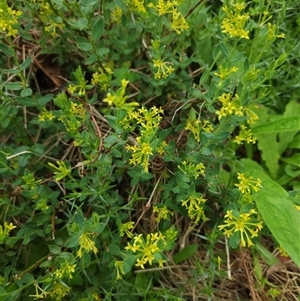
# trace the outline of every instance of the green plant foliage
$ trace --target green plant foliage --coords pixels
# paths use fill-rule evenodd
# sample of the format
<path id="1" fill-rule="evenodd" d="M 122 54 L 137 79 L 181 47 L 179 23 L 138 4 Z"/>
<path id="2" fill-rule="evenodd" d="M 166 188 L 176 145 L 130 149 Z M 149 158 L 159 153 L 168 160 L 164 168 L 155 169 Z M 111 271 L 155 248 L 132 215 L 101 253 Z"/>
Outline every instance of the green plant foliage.
<path id="1" fill-rule="evenodd" d="M 300 266 L 300 245 L 294 242 L 300 238 L 300 212 L 295 207 L 287 192 L 279 185 L 265 174 L 261 167 L 256 162 L 249 160 L 242 160 L 246 170 L 250 170 L 258 176 L 262 181 L 262 187 L 256 194 L 256 203 L 261 214 L 265 222 L 280 245 L 284 246 L 285 251 L 286 251 L 298 266 Z"/>
<path id="2" fill-rule="evenodd" d="M 257 278 L 270 296 L 277 296 L 277 287 L 265 279 L 259 262 L 258 255 L 269 265 L 276 264 L 276 258 L 272 253 L 278 244 L 300 266 L 299 246 L 292 240 L 299 236 L 299 175 L 300 110 L 299 101 L 299 44 L 300 24 L 296 9 L 297 1 L 251 1 L 247 3 L 236 0 L 217 1 L 137 0 L 100 1 L 96 0 L 41 0 L 11 1 L 1 0 L 0 5 L 0 230 L 0 300 L 92 300 L 159 300 L 222 299 L 219 284 L 226 282 L 229 256 L 233 249 L 251 248 Z M 179 279 L 176 269 L 188 274 Z M 270 243 L 265 247 L 263 237 Z"/>

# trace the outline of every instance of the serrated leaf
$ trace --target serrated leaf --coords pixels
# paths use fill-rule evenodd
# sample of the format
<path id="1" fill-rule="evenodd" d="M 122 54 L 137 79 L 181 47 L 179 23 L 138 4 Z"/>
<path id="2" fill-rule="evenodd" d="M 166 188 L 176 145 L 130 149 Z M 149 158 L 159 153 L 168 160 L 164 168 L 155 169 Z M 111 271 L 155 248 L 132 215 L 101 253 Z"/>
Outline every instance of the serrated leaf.
<path id="1" fill-rule="evenodd" d="M 244 159 L 240 161 L 244 165 L 245 170 L 254 175 L 262 181 L 262 186 L 259 191 L 255 194 L 255 198 L 258 209 L 263 219 L 275 238 L 292 259 L 299 268 L 300 266 L 300 212 L 297 211 L 289 197 L 288 193 L 278 184 L 270 178 L 256 162 L 248 159 Z"/>
<path id="2" fill-rule="evenodd" d="M 99 40 L 99 38 L 103 35 L 104 27 L 104 22 L 103 18 L 100 18 L 94 26 L 92 30 L 92 32 L 91 36 L 93 41 L 95 41 Z"/>
<path id="3" fill-rule="evenodd" d="M 299 131 L 300 129 L 300 117 L 297 115 L 293 116 L 280 118 L 274 121 L 271 121 L 267 123 L 256 126 L 252 128 L 252 133 L 254 134 L 269 133 L 275 133 L 293 131 Z"/>
<path id="4" fill-rule="evenodd" d="M 198 248 L 198 244 L 193 244 L 185 247 L 180 251 L 176 254 L 174 255 L 173 260 L 175 264 L 177 264 L 190 258 L 196 253 Z"/>

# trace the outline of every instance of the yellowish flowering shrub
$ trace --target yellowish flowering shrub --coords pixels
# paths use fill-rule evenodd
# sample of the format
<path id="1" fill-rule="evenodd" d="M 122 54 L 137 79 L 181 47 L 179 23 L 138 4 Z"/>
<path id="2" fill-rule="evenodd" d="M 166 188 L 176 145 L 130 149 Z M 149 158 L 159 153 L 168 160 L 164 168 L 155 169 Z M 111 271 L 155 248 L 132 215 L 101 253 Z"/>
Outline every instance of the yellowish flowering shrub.
<path id="1" fill-rule="evenodd" d="M 165 300 L 182 301 L 192 294 L 188 291 L 192 282 L 194 299 L 220 300 L 220 283 L 224 283 L 231 259 L 240 251 L 231 253 L 234 248 L 250 248 L 254 259 L 280 246 L 300 266 L 300 251 L 293 238 L 299 236 L 299 123 L 299 47 L 293 44 L 300 32 L 291 0 L 282 9 L 277 2 L 225 0 L 217 4 L 213 1 L 145 0 L 98 1 L 94 0 L 50 0 L 10 1 L 0 0 L 0 7 L 0 133 L 0 254 L 0 301 L 23 300 L 103 300 L 112 301 Z M 189 278 L 187 282 L 176 273 L 178 269 Z M 263 247 L 262 232 L 270 243 Z M 277 294 L 268 288 L 267 296 Z M 259 278 L 266 287 L 271 283 Z M 248 291 L 236 297 L 242 299 Z"/>

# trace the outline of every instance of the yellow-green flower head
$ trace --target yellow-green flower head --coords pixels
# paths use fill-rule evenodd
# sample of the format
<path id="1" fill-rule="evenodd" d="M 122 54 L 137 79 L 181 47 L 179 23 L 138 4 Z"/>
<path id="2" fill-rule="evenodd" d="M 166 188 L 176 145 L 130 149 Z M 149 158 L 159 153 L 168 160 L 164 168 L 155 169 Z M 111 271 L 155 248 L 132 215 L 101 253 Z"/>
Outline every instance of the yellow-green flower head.
<path id="1" fill-rule="evenodd" d="M 231 237 L 235 233 L 239 233 L 239 242 L 242 247 L 248 246 L 249 247 L 253 245 L 253 243 L 251 239 L 258 236 L 258 231 L 262 229 L 262 222 L 257 219 L 257 213 L 253 208 L 249 212 L 245 212 L 241 213 L 235 210 L 227 210 L 225 217 L 225 224 L 217 226 L 219 229 L 224 231 L 223 232 L 227 237 Z"/>
<path id="2" fill-rule="evenodd" d="M 239 184 L 235 184 L 238 188 L 242 194 L 251 194 L 252 191 L 256 192 L 262 187 L 260 179 L 255 179 L 254 177 L 250 176 L 245 176 L 245 174 L 243 173 L 237 173 L 238 175 Z"/>
<path id="3" fill-rule="evenodd" d="M 245 31 L 244 28 L 246 22 L 249 18 L 249 14 L 242 14 L 242 9 L 243 11 L 245 7 L 245 3 L 238 3 L 228 7 L 229 6 L 225 6 L 221 9 L 225 12 L 226 16 L 223 20 L 221 26 L 222 32 L 227 33 L 232 37 L 238 37 L 242 38 L 249 39 L 249 31 Z"/>

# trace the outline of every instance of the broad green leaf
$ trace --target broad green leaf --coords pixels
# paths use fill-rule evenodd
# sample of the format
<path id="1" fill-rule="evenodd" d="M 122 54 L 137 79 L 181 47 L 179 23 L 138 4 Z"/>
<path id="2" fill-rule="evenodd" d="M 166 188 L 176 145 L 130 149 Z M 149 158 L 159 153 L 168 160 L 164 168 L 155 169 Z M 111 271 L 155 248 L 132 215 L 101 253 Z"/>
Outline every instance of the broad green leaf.
<path id="1" fill-rule="evenodd" d="M 88 20 L 85 18 L 79 18 L 78 20 L 70 22 L 69 23 L 73 28 L 81 30 L 87 29 L 88 25 Z"/>
<path id="2" fill-rule="evenodd" d="M 82 50 L 84 51 L 88 51 L 92 50 L 92 46 L 89 41 L 85 38 L 77 36 L 76 39 L 77 43 L 77 47 Z"/>
<path id="3" fill-rule="evenodd" d="M 49 246 L 49 251 L 54 254 L 59 254 L 61 252 L 61 248 L 59 246 L 55 245 L 49 245 L 48 248 Z"/>
<path id="4" fill-rule="evenodd" d="M 296 210 L 287 192 L 278 184 L 269 177 L 257 163 L 248 159 L 244 159 L 240 161 L 244 166 L 246 171 L 262 181 L 262 187 L 255 195 L 256 203 L 260 214 L 262 215 L 263 219 L 275 238 L 281 246 L 289 255 L 295 263 L 300 267 L 300 212 Z"/>
<path id="5" fill-rule="evenodd" d="M 102 56 L 108 53 L 109 53 L 110 50 L 107 48 L 98 48 L 96 51 L 98 56 Z"/>
<path id="6" fill-rule="evenodd" d="M 33 92 L 31 88 L 27 88 L 21 91 L 21 95 L 22 97 L 26 97 L 32 95 L 32 91 Z"/>
<path id="7" fill-rule="evenodd" d="M 259 125 L 252 128 L 252 133 L 254 134 L 269 133 L 275 133 L 293 131 L 299 131 L 300 129 L 300 116 L 298 115 L 294 115 L 296 116 L 292 116 L 278 119 L 274 121 L 268 122 L 269 123 Z"/>
<path id="8" fill-rule="evenodd" d="M 91 35 L 93 41 L 95 41 L 99 40 L 99 38 L 103 35 L 104 27 L 104 23 L 103 18 L 100 18 L 94 26 L 92 30 L 92 34 Z"/>
<path id="9" fill-rule="evenodd" d="M 279 133 L 279 154 L 282 154 L 286 149 L 288 145 L 291 141 L 293 141 L 294 136 L 296 135 L 298 131 L 296 130 L 297 131 L 292 131 L 288 133 L 284 132 Z M 286 105 L 285 111 L 283 114 L 284 117 L 288 117 L 298 115 L 296 116 L 300 116 L 300 105 L 295 98 Z M 300 143 L 298 145 L 300 148 Z"/>
<path id="10" fill-rule="evenodd" d="M 176 254 L 174 255 L 173 260 L 175 264 L 177 264 L 190 258 L 196 253 L 198 248 L 198 244 L 191 244 L 193 245 L 189 245 L 184 248 Z"/>
<path id="11" fill-rule="evenodd" d="M 269 133 L 271 134 L 257 134 L 255 135 L 257 139 L 258 143 L 258 147 L 261 152 L 262 159 L 263 159 L 269 171 L 272 178 L 275 179 L 277 178 L 279 169 L 279 157 L 280 159 L 279 151 L 279 147 L 278 143 L 276 139 L 278 134 L 274 133 Z"/>
<path id="12" fill-rule="evenodd" d="M 130 271 L 132 267 L 135 263 L 137 259 L 137 256 L 133 255 L 130 255 L 126 256 L 123 262 L 123 270 L 125 274 L 129 272 Z"/>

